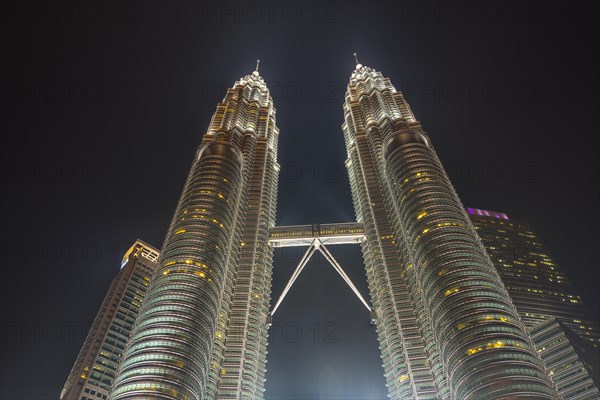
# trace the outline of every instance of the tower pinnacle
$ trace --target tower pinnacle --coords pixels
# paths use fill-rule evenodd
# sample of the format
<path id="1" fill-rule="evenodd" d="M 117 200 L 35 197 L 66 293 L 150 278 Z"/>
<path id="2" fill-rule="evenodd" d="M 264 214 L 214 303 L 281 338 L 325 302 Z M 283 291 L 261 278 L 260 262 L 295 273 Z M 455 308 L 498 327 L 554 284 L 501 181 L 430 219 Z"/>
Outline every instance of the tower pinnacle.
<path id="1" fill-rule="evenodd" d="M 356 65 L 356 69 L 358 69 L 362 67 L 362 64 L 360 64 L 357 57 L 357 53 L 353 53 L 355 59 Z"/>
<path id="2" fill-rule="evenodd" d="M 256 64 L 256 65 L 255 69 L 253 73 L 254 75 L 258 75 L 259 66 L 260 62 L 260 59 L 257 59 Z"/>

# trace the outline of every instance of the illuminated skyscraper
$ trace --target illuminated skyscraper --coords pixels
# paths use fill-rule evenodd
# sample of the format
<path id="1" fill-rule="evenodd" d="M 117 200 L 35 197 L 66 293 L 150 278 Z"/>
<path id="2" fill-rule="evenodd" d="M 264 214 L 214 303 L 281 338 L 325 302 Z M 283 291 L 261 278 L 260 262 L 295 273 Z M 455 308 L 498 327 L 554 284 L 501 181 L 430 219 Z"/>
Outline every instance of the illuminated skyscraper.
<path id="1" fill-rule="evenodd" d="M 343 130 L 348 153 L 347 165 L 358 222 L 274 228 L 278 166 L 276 159 L 278 134 L 273 103 L 265 83 L 257 70 L 235 83 L 218 107 L 198 149 L 166 237 L 159 260 L 111 390 L 110 399 L 258 399 L 263 398 L 268 324 L 273 314 L 311 255 L 320 250 L 373 315 L 377 329 L 389 395 L 393 399 L 423 399 L 482 400 L 505 398 L 553 399 L 558 396 L 520 317 L 438 159 L 428 137 L 400 93 L 379 72 L 358 64 L 351 77 L 345 100 Z M 309 246 L 275 308 L 269 313 L 271 276 L 272 246 Z M 362 246 L 372 302 L 372 307 L 362 297 L 325 245 L 357 242 Z"/>
<path id="2" fill-rule="evenodd" d="M 348 154 L 347 163 L 357 220 L 365 225 L 366 239 L 362 246 L 389 395 L 392 399 L 478 399 L 520 398 L 557 399 L 557 394 L 506 290 L 444 170 L 429 139 L 403 97 L 381 73 L 358 63 L 350 78 L 345 98 L 343 130 Z"/>
<path id="3" fill-rule="evenodd" d="M 110 397 L 115 400 L 149 398 L 193 400 L 218 397 L 224 399 L 259 398 L 263 396 L 267 337 L 267 318 L 270 296 L 272 251 L 268 244 L 268 231 L 275 223 L 276 186 L 279 167 L 276 158 L 279 131 L 275 124 L 275 111 L 265 80 L 255 71 L 235 83 L 218 106 L 193 160 L 191 169 L 163 245 L 161 257 L 134 329 Z"/>
<path id="4" fill-rule="evenodd" d="M 534 230 L 525 222 L 509 219 L 507 214 L 498 212 L 468 208 L 469 216 L 485 246 L 526 326 L 531 328 L 552 318 L 559 318 L 569 329 L 578 334 L 596 348 L 600 347 L 600 333 L 597 322 L 578 294 L 560 266 L 556 264 Z"/>
<path id="5" fill-rule="evenodd" d="M 478 233 L 512 298 L 513 302 L 530 332 L 535 345 L 560 393 L 566 399 L 582 399 L 599 398 L 600 373 L 598 355 L 598 348 L 600 344 L 600 332 L 597 321 L 586 307 L 562 270 L 553 260 L 535 232 L 527 223 L 509 218 L 505 213 L 468 208 L 469 215 Z"/>
<path id="6" fill-rule="evenodd" d="M 557 387 L 559 393 L 564 400 L 600 400 L 600 379 L 598 375 L 599 358 L 598 349 L 591 346 L 589 342 L 583 339 L 557 318 L 553 318 L 542 322 L 530 329 L 530 333 L 538 351 L 545 363 L 549 375 Z"/>
<path id="7" fill-rule="evenodd" d="M 138 239 L 124 255 L 120 271 L 112 282 L 61 393 L 60 400 L 74 400 L 107 399 L 108 393 L 115 376 L 117 367 L 120 362 L 133 325 L 160 255 L 157 249 Z"/>

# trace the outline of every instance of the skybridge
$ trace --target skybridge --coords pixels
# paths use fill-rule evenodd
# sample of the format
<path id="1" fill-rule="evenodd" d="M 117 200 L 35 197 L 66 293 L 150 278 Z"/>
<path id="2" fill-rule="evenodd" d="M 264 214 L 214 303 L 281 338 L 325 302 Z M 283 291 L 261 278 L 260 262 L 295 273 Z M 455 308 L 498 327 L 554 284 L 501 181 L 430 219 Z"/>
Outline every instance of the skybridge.
<path id="1" fill-rule="evenodd" d="M 309 246 L 313 241 L 317 237 L 322 244 L 361 244 L 365 239 L 364 225 L 362 223 L 352 222 L 350 223 L 321 224 L 286 226 L 273 227 L 269 231 L 269 243 L 274 247 L 296 247 Z"/>
<path id="2" fill-rule="evenodd" d="M 314 253 L 319 251 L 348 285 L 358 298 L 371 314 L 373 321 L 375 317 L 372 309 L 326 246 L 327 245 L 350 244 L 359 244 L 366 240 L 364 227 L 362 223 L 353 222 L 349 223 L 323 224 L 272 227 L 269 231 L 269 242 L 274 248 L 285 247 L 308 247 L 268 317 L 268 323 L 271 323 L 271 318 Z"/>

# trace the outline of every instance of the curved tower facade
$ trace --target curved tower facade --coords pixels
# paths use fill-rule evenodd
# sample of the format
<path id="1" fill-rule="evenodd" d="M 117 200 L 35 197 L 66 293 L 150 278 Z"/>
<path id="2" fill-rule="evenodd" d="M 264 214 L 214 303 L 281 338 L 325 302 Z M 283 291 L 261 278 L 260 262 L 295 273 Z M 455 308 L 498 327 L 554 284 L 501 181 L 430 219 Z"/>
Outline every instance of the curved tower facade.
<path id="1" fill-rule="evenodd" d="M 116 400 L 148 398 L 164 399 L 243 398 L 263 397 L 267 334 L 266 317 L 268 313 L 270 293 L 272 252 L 267 246 L 268 229 L 275 224 L 276 186 L 279 167 L 276 161 L 278 130 L 275 124 L 275 108 L 265 82 L 255 70 L 234 84 L 217 109 L 198 149 L 162 248 L 161 256 L 125 353 L 109 398 Z"/>
<path id="2" fill-rule="evenodd" d="M 401 94 L 393 86 L 389 80 L 373 69 L 358 64 L 351 76 L 345 97 L 343 130 L 348 154 L 347 165 L 358 222 L 364 222 L 367 239 L 363 245 L 363 251 L 388 389 L 390 398 L 475 400 L 508 398 L 553 399 L 558 397 L 506 290 L 449 180 L 428 137 Z"/>

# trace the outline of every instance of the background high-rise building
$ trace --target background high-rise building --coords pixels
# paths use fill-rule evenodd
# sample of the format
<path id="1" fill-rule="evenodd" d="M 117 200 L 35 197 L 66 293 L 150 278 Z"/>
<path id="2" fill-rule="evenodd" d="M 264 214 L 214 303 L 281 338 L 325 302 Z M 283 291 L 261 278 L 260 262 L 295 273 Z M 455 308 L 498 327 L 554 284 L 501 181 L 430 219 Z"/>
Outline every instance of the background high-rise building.
<path id="1" fill-rule="evenodd" d="M 467 208 L 469 216 L 490 257 L 497 269 L 522 319 L 528 328 L 532 328 L 542 322 L 554 317 L 558 318 L 567 326 L 596 348 L 600 347 L 600 332 L 597 322 L 559 265 L 554 261 L 536 233 L 526 222 L 510 219 L 506 213 L 471 208 Z"/>
<path id="2" fill-rule="evenodd" d="M 531 336 L 540 355 L 544 361 L 549 375 L 557 387 L 559 393 L 564 400 L 600 400 L 600 378 L 598 374 L 599 357 L 597 348 L 595 348 L 568 327 L 557 318 L 551 318 L 537 325 L 530 329 Z"/>
<path id="3" fill-rule="evenodd" d="M 530 332 L 536 348 L 545 363 L 551 378 L 557 386 L 561 396 L 566 399 L 582 399 L 599 398 L 600 373 L 599 362 L 600 332 L 597 321 L 569 281 L 561 267 L 556 264 L 536 233 L 526 222 L 510 219 L 506 213 L 471 208 L 467 208 L 469 216 L 498 271 L 520 315 Z"/>
<path id="4" fill-rule="evenodd" d="M 357 63 L 346 92 L 343 129 L 348 155 L 347 164 L 357 219 L 365 225 L 366 240 L 362 246 L 388 388 L 389 398 L 433 399 L 440 398 L 462 399 L 522 398 L 555 399 L 557 394 L 504 286 L 458 198 L 429 139 L 402 96 L 381 73 Z"/>
<path id="5" fill-rule="evenodd" d="M 75 400 L 106 399 L 114 379 L 133 325 L 136 318 L 159 257 L 159 251 L 152 246 L 138 239 L 124 255 L 120 270 L 112 282 L 61 393 L 60 400 Z"/>
<path id="6" fill-rule="evenodd" d="M 265 80 L 255 71 L 236 82 L 218 105 L 197 152 L 163 245 L 160 261 L 141 310 L 111 393 L 111 399 L 136 399 L 149 397 L 166 399 L 239 398 L 259 398 L 263 397 L 267 338 L 267 318 L 270 296 L 272 250 L 268 245 L 268 230 L 275 222 L 276 191 L 279 166 L 276 161 L 278 130 L 275 124 L 275 110 Z"/>

